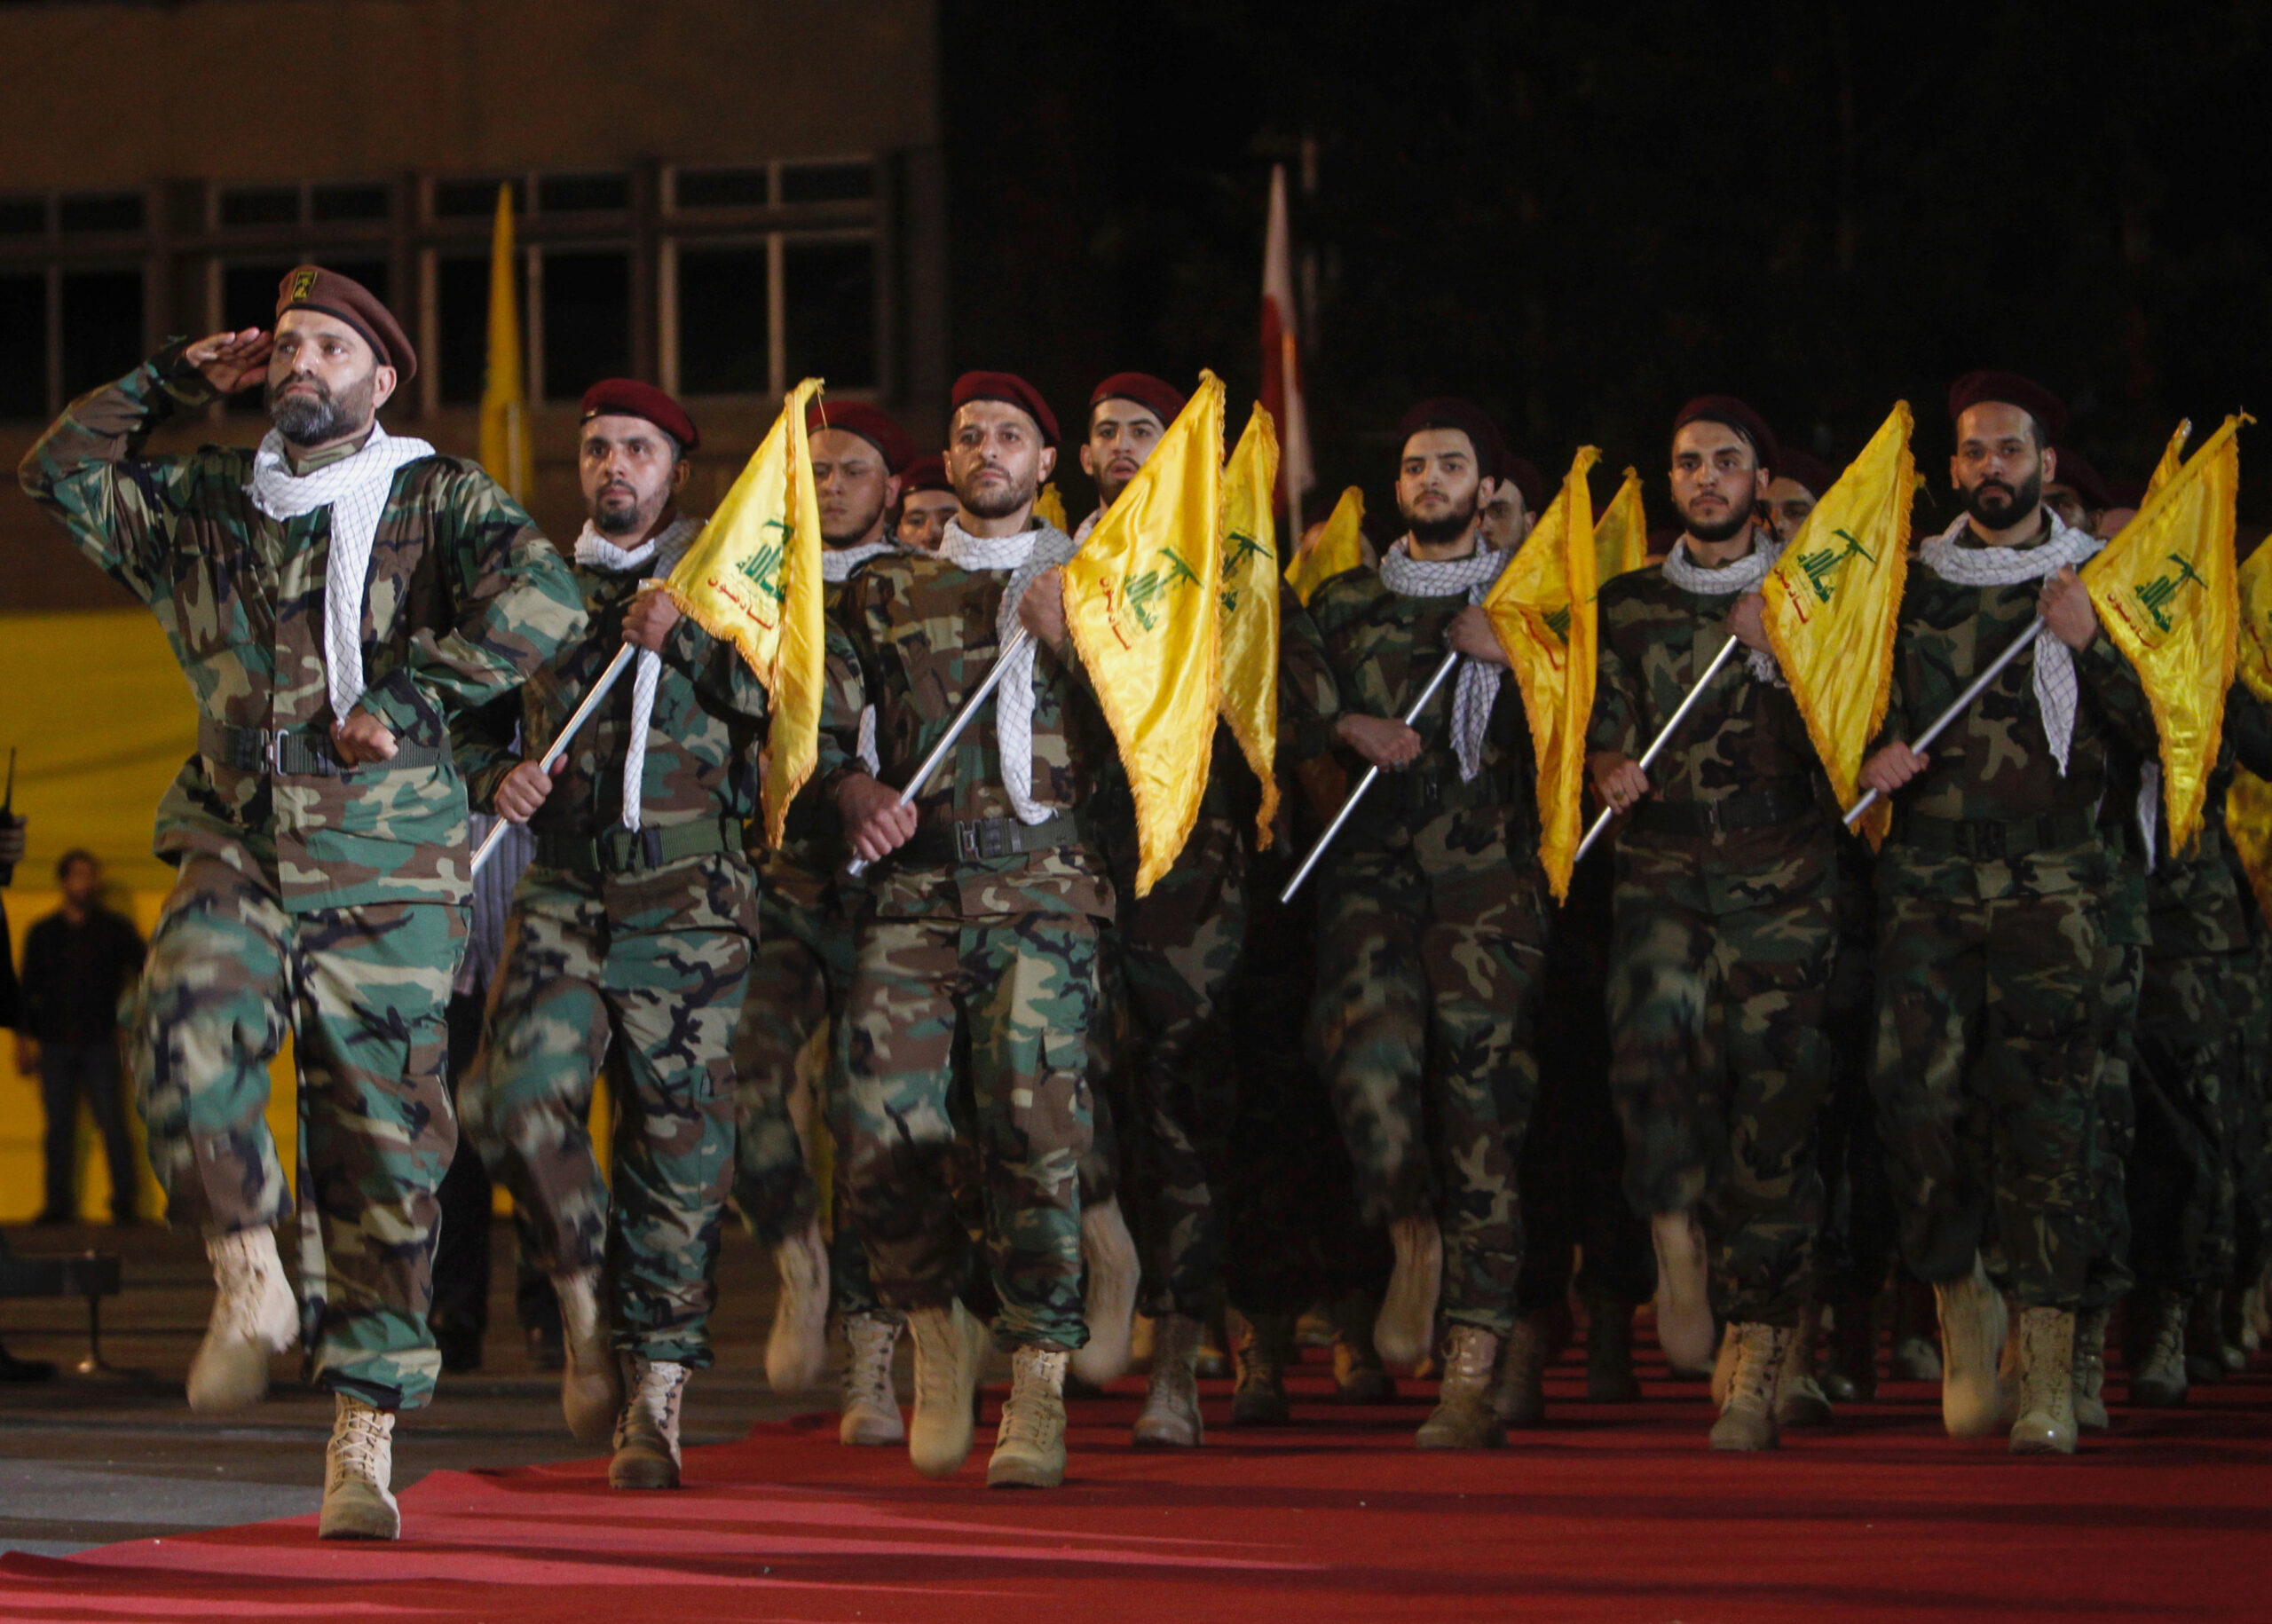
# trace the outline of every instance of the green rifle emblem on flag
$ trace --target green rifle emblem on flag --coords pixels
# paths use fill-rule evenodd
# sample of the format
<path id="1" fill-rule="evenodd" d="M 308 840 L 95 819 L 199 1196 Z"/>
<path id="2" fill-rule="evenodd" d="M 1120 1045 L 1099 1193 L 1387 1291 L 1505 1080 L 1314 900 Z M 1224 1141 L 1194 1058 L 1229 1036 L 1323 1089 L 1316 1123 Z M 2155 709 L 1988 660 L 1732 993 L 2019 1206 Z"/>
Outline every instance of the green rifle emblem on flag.
<path id="1" fill-rule="evenodd" d="M 2165 634 L 2173 629 L 2173 624 L 2166 611 L 2182 586 L 2189 582 L 2206 589 L 2206 583 L 2193 568 L 2189 558 L 2173 552 L 2166 556 L 2178 567 L 2175 576 L 2159 576 L 2134 588 L 2135 595 L 2158 629 Z"/>
<path id="2" fill-rule="evenodd" d="M 778 519 L 768 519 L 762 522 L 762 529 L 780 531 L 783 540 L 777 542 L 769 540 L 736 564 L 737 569 L 777 603 L 785 603 L 786 590 L 781 576 L 788 540 L 793 533 L 789 524 Z"/>
<path id="3" fill-rule="evenodd" d="M 1157 629 L 1158 606 L 1166 593 L 1187 583 L 1197 584 L 1198 574 L 1171 548 L 1162 548 L 1156 556 L 1169 561 L 1165 571 L 1155 566 L 1129 580 L 1124 600 L 1146 632 Z"/>
<path id="4" fill-rule="evenodd" d="M 1834 590 L 1833 578 L 1846 559 L 1858 555 L 1874 565 L 1876 560 L 1849 531 L 1837 529 L 1832 534 L 1846 542 L 1844 549 L 1829 547 L 1802 555 L 1798 561 L 1819 602 L 1828 603 Z"/>

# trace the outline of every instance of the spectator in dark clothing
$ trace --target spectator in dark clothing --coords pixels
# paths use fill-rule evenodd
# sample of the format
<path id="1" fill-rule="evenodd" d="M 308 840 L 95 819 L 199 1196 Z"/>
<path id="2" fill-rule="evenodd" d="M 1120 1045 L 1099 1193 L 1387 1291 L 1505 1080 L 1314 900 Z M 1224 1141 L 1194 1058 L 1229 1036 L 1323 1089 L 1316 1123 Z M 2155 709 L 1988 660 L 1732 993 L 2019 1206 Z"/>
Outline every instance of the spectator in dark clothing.
<path id="1" fill-rule="evenodd" d="M 20 1000 L 4 901 L 0 901 L 0 1029 L 19 1029 Z M 0 1346 L 0 1384 L 52 1380 L 58 1373 L 52 1362 L 16 1359 Z M 0 885 L 23 855 L 25 838 L 24 823 L 20 819 L 0 813 Z M 0 1238 L 0 1258 L 10 1255 L 4 1237 Z"/>
<path id="2" fill-rule="evenodd" d="M 17 1039 L 19 1068 L 39 1075 L 46 1121 L 44 1224 L 75 1222 L 77 1110 L 83 1099 L 104 1140 L 112 1182 L 111 1208 L 114 1223 L 137 1222 L 139 1181 L 121 1090 L 118 1007 L 121 997 L 140 972 L 144 941 L 130 921 L 100 905 L 101 864 L 90 852 L 74 848 L 57 863 L 63 907 L 34 924 L 27 937 L 21 976 L 21 1013 Z"/>

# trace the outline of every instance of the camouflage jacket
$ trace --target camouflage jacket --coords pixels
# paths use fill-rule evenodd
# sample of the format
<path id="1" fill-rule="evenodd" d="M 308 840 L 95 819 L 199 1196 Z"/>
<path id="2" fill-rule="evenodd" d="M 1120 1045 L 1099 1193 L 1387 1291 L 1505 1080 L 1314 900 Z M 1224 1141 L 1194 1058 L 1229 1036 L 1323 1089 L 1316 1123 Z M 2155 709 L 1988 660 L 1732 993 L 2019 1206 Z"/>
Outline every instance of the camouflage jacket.
<path id="1" fill-rule="evenodd" d="M 1347 571 L 1321 585 L 1306 610 L 1323 662 L 1282 691 L 1282 732 L 1312 745 L 1331 739 L 1331 721 L 1345 713 L 1399 719 L 1444 658 L 1448 624 L 1468 604 L 1464 593 L 1425 598 L 1396 594 L 1370 566 Z M 1381 776 L 1339 838 L 1352 850 L 1378 847 L 1448 808 L 1469 808 L 1494 819 L 1511 851 L 1526 863 L 1536 853 L 1535 761 L 1519 687 L 1510 672 L 1502 676 L 1488 721 L 1480 769 L 1475 779 L 1463 782 L 1450 730 L 1456 677 L 1446 682 L 1416 726 L 1424 745 L 1412 765 Z M 1366 767 L 1354 754 L 1333 746 L 1331 753 L 1353 784 Z M 1282 672 L 1285 649 L 1301 643 L 1305 633 L 1282 642 Z"/>
<path id="2" fill-rule="evenodd" d="M 1773 857 L 1795 840 L 1827 840 L 1832 825 L 1827 784 L 1790 690 L 1754 675 L 1740 648 L 1647 770 L 1653 796 L 1620 836 L 1621 846 L 1693 845 L 1651 826 L 1645 807 L 1724 808 L 1733 816 L 1775 791 L 1794 803 L 1813 800 L 1816 813 L 1714 838 L 1717 855 L 1739 863 Z M 1595 702 L 1586 739 L 1589 752 L 1615 751 L 1637 761 L 1730 637 L 1725 625 L 1735 597 L 1692 593 L 1675 584 L 1658 565 L 1621 574 L 1604 585 L 1598 593 L 1598 670 Z"/>
<path id="3" fill-rule="evenodd" d="M 2209 777 L 2200 832 L 2187 852 L 2171 854 L 2166 818 L 2158 831 L 2158 859 L 2145 884 L 2153 956 L 2158 958 L 2231 953 L 2245 950 L 2256 938 L 2254 896 L 2228 832 L 2225 812 L 2228 794 L 2236 768 L 2244 765 L 2261 777 L 2272 765 L 2272 715 L 2244 685 L 2236 682 L 2229 693 L 2221 752 Z"/>
<path id="4" fill-rule="evenodd" d="M 281 772 L 201 753 L 186 762 L 160 807 L 154 849 L 172 861 L 197 850 L 249 863 L 273 879 L 287 909 L 307 911 L 391 900 L 464 901 L 469 893 L 466 791 L 447 753 L 449 718 L 508 694 L 580 632 L 584 619 L 567 566 L 513 500 L 475 465 L 437 454 L 398 469 L 373 544 L 362 635 L 367 689 L 361 702 L 406 744 L 441 756 L 429 765 L 365 767 L 331 774 Z M 332 721 L 323 650 L 329 508 L 281 522 L 259 513 L 246 491 L 255 462 L 252 450 L 208 446 L 183 456 L 140 457 L 149 432 L 178 406 L 200 407 L 215 397 L 175 343 L 122 380 L 78 398 L 26 455 L 20 478 L 86 556 L 154 610 L 189 681 L 207 736 L 220 729 L 288 730 L 308 743 L 325 745 Z"/>
<path id="5" fill-rule="evenodd" d="M 967 572 L 940 556 L 904 555 L 876 558 L 850 582 L 838 617 L 845 644 L 831 658 L 816 782 L 831 807 L 843 781 L 862 768 L 856 753 L 860 710 L 873 704 L 882 783 L 903 786 L 992 665 L 998 651 L 996 619 L 1009 578 L 1006 572 Z M 1071 842 L 1022 855 L 954 861 L 928 859 L 903 848 L 872 870 L 870 894 L 880 917 L 970 918 L 1025 913 L 1080 913 L 1109 919 L 1116 905 L 1100 831 L 1089 826 Z M 1112 738 L 1077 660 L 1043 648 L 1034 672 L 1033 793 L 1037 802 L 1071 811 L 1086 824 L 1112 815 L 1097 795 L 1115 756 Z M 1016 817 L 1003 781 L 990 698 L 988 712 L 968 728 L 917 803 L 926 840 L 956 824 Z"/>
<path id="6" fill-rule="evenodd" d="M 667 641 L 658 679 L 642 772 L 641 827 L 658 832 L 703 827 L 725 832 L 735 860 L 740 859 L 746 821 L 756 818 L 767 696 L 736 650 L 682 616 Z M 474 808 L 493 812 L 497 791 L 511 769 L 552 739 L 622 645 L 622 620 L 646 574 L 572 565 L 589 630 L 530 679 L 522 694 L 517 744 L 494 708 L 457 728 L 459 755 Z M 529 825 L 539 842 L 540 868 L 550 843 L 630 840 L 621 829 L 624 766 L 630 742 L 636 658 L 575 737 L 548 798 Z M 690 885 L 699 885 L 700 858 L 690 855 L 658 866 L 684 871 Z"/>
<path id="7" fill-rule="evenodd" d="M 2034 651 L 2021 654 L 1933 745 L 1925 769 L 1897 795 L 1892 845 L 1902 844 L 1904 816 L 1967 821 L 2004 821 L 2072 813 L 2092 817 L 2109 785 L 2110 742 L 2119 737 L 2150 757 L 2156 748 L 2152 718 L 2136 674 L 2103 633 L 2073 657 L 2079 694 L 2068 769 L 2063 776 L 2051 751 L 2033 689 Z M 1909 573 L 1897 636 L 1889 708 L 1875 745 L 1912 737 L 1942 714 L 1979 672 L 2028 627 L 2034 617 L 2039 583 L 1973 587 L 1946 581 L 1928 567 Z"/>
<path id="8" fill-rule="evenodd" d="M 832 796 L 820 783 L 822 773 L 817 769 L 791 806 L 785 825 L 784 843 L 777 848 L 766 847 L 762 819 L 753 816 L 749 825 L 749 853 L 768 890 L 793 906 L 808 909 L 848 905 L 851 895 L 865 892 L 865 880 L 844 874 L 850 852 Z M 873 559 L 856 565 L 844 581 L 826 583 L 823 594 L 828 621 L 828 646 L 832 658 L 849 663 L 851 648 L 841 631 L 843 607 L 849 589 Z"/>

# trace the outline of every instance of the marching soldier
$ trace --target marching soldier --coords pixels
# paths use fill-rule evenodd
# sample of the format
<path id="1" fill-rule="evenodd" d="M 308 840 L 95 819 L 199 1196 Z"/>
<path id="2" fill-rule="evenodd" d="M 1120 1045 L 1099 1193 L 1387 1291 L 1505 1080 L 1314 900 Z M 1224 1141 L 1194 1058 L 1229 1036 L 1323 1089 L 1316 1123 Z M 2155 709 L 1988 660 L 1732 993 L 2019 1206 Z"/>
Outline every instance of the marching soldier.
<path id="1" fill-rule="evenodd" d="M 730 1040 L 742 1009 L 757 920 L 756 879 L 745 853 L 744 821 L 756 816 L 764 695 L 734 649 L 708 637 L 649 583 L 673 569 L 702 527 L 676 505 L 699 434 L 680 405 L 653 386 L 619 378 L 594 384 L 583 398 L 578 466 L 589 516 L 573 553 L 589 629 L 527 686 L 520 723 L 522 747 L 544 750 L 620 646 L 636 649 L 632 669 L 570 743 L 557 769 L 514 753 L 509 727 L 464 730 L 475 802 L 532 830 L 536 855 L 517 889 L 488 1006 L 482 1052 L 462 1093 L 466 1121 L 487 1163 L 529 1215 L 561 1303 L 566 1352 L 562 1402 L 570 1430 L 585 1442 L 612 1440 L 610 1484 L 623 1489 L 678 1486 L 680 1400 L 690 1373 L 712 1362 L 708 1330 L 722 1217 L 732 1172 L 735 1100 Z M 617 1108 L 611 1201 L 588 1129 L 595 1078 L 604 1068 Z"/>
<path id="2" fill-rule="evenodd" d="M 264 1391 L 270 1354 L 292 1344 L 302 1321 L 271 1230 L 291 1206 L 265 1118 L 269 1063 L 289 1032 L 301 1074 L 306 1137 L 302 1183 L 321 1246 L 304 1257 L 305 1327 L 318 1379 L 336 1395 L 320 1536 L 394 1539 L 400 1527 L 389 1479 L 395 1413 L 429 1402 L 440 1361 L 426 1325 L 438 1189 L 456 1139 L 444 1076 L 444 1013 L 465 934 L 467 803 L 446 732 L 452 716 L 509 694 L 582 629 L 582 612 L 565 568 L 519 507 L 479 469 L 385 431 L 375 414 L 416 372 L 416 355 L 390 311 L 351 279 L 308 264 L 283 277 L 272 334 L 252 329 L 170 344 L 122 379 L 75 400 L 25 458 L 20 479 L 85 555 L 154 610 L 198 698 L 199 745 L 160 808 L 155 849 L 179 871 L 151 943 L 128 1042 L 153 1162 L 175 1219 L 202 1230 L 217 1296 L 187 1382 L 193 1409 L 232 1410 Z M 256 453 L 208 447 L 180 457 L 143 457 L 146 437 L 169 416 L 264 382 L 272 426 Z"/>
<path id="3" fill-rule="evenodd" d="M 895 540 L 906 550 L 929 553 L 937 549 L 946 524 L 958 511 L 958 504 L 946 473 L 944 460 L 936 454 L 914 458 L 901 476 L 902 498 L 892 526 Z"/>
<path id="4" fill-rule="evenodd" d="M 1093 1134 L 1086 1042 L 1099 1004 L 1098 941 L 1115 914 L 1114 891 L 1088 818 L 1112 744 L 1065 635 L 1058 565 L 1073 556 L 1071 539 L 1034 519 L 1037 493 L 1055 463 L 1058 424 L 1038 391 L 1014 374 L 976 372 L 957 382 L 947 458 L 960 506 L 935 556 L 880 556 L 852 584 L 840 615 L 851 658 L 834 658 L 819 780 L 839 806 L 854 854 L 878 865 L 859 931 L 847 1014 L 849 1052 L 841 1173 L 882 1303 L 906 1314 L 917 1359 L 909 1453 L 925 1476 L 951 1476 L 968 1453 L 982 1330 L 960 1301 L 969 1249 L 951 1188 L 958 1132 L 950 1098 L 963 1090 L 985 1195 L 987 1261 L 999 1306 L 993 1335 L 1012 1354 L 1014 1382 L 987 1474 L 990 1486 L 1055 1487 L 1065 1473 L 1063 1385 L 1068 1353 L 1084 1344 L 1077 1167 Z M 938 774 L 909 802 L 898 793 L 998 660 L 1005 673 L 983 714 L 963 731 Z M 874 706 L 874 769 L 859 756 L 857 718 Z"/>
<path id="5" fill-rule="evenodd" d="M 1949 401 L 1959 442 L 1950 469 L 1965 515 L 1923 545 L 1903 603 L 1884 742 L 1864 766 L 1863 784 L 1895 798 L 1892 832 L 1879 855 L 1878 1044 L 1874 1084 L 1911 1269 L 1937 1290 L 1944 1344 L 1943 1419 L 1952 1436 L 1988 1436 L 2009 1419 L 1997 1365 L 2008 1333 L 2005 1303 L 1982 1262 L 1982 1248 L 1998 1245 L 2020 1307 L 2016 1453 L 2071 1452 L 2076 1445 L 2071 1373 L 2075 1326 L 2096 1224 L 2085 1176 L 2102 1037 L 2101 896 L 2110 879 L 2094 812 L 2108 788 L 2108 741 L 2118 735 L 2150 753 L 2153 728 L 2135 673 L 2104 634 L 2076 571 L 2101 545 L 2058 518 L 2040 500 L 2065 408 L 2046 389 L 2011 374 L 1973 373 L 1956 382 Z M 2040 615 L 2044 629 L 1928 753 L 1905 744 Z"/>
<path id="6" fill-rule="evenodd" d="M 1838 927 L 1835 826 L 1805 725 L 1766 648 L 1756 590 L 1782 548 L 1759 516 L 1777 452 L 1768 426 L 1740 399 L 1712 395 L 1690 402 L 1675 419 L 1669 485 L 1684 532 L 1661 567 L 1623 574 L 1601 587 L 1599 682 L 1589 737 L 1590 777 L 1602 801 L 1633 816 L 1621 836 L 1608 979 L 1612 1087 L 1626 1131 L 1628 1193 L 1651 1222 L 1659 1262 L 1659 1336 L 1676 1364 L 1710 1360 L 1715 1306 L 1732 1328 L 1734 1366 L 1710 1442 L 1717 1449 L 1757 1450 L 1778 1445 L 1777 1394 L 1811 1284 L 1807 1277 L 1823 1202 L 1813 1139 L 1833 1062 L 1824 1034 Z M 1752 652 L 1713 678 L 1712 688 L 1645 772 L 1637 761 L 1731 637 Z M 1709 1214 L 1709 1302 L 1702 1292 Z"/>
<path id="7" fill-rule="evenodd" d="M 1322 584 L 1308 606 L 1330 665 L 1332 738 L 1352 761 L 1384 769 L 1319 872 L 1319 972 L 1310 1034 L 1357 1171 L 1361 1214 L 1369 1226 L 1388 1228 L 1396 1259 L 1373 1338 L 1384 1358 L 1412 1364 L 1429 1353 L 1439 1294 L 1448 1322 L 1440 1403 L 1416 1435 L 1422 1448 L 1503 1446 L 1491 1390 L 1500 1345 L 1512 1328 L 1521 1243 L 1515 1170 L 1537 1084 L 1531 1031 L 1547 929 L 1529 735 L 1519 691 L 1479 603 L 1508 557 L 1479 539 L 1479 510 L 1496 486 L 1503 445 L 1490 419 L 1470 402 L 1438 398 L 1415 407 L 1401 422 L 1398 505 L 1408 529 L 1375 568 L 1353 569 Z M 1448 643 L 1470 658 L 1420 729 L 1398 721 L 1447 652 Z"/>

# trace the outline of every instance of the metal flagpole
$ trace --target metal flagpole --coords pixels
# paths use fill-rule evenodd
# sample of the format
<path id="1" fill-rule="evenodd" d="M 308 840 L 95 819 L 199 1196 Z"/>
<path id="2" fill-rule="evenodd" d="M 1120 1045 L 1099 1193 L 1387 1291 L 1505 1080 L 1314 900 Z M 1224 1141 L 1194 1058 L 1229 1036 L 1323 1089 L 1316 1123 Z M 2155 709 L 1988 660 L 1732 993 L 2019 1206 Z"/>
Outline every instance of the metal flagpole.
<path id="1" fill-rule="evenodd" d="M 1001 651 L 977 689 L 970 696 L 942 737 L 919 764 L 898 799 L 899 805 L 910 805 L 923 791 L 980 709 L 1006 674 L 1011 658 L 1030 640 L 1030 634 L 1022 626 Z M 869 867 L 867 860 L 856 857 L 847 865 L 846 874 L 857 877 Z"/>
<path id="2" fill-rule="evenodd" d="M 1313 846 L 1280 895 L 1281 903 L 1290 902 L 1353 812 L 1357 805 L 1380 776 L 1382 769 L 1376 765 L 1369 768 L 1345 800 L 1338 812 Z M 1408 727 L 1415 725 L 1420 714 L 1465 657 L 1456 651 L 1448 653 L 1400 720 Z"/>
<path id="3" fill-rule="evenodd" d="M 539 760 L 547 770 L 564 754 L 568 744 L 592 714 L 629 664 L 634 654 L 639 651 L 627 643 L 620 648 Z M 477 873 L 502 838 L 507 821 L 500 817 L 472 858 L 471 871 Z"/>
<path id="4" fill-rule="evenodd" d="M 1699 701 L 1706 688 L 1740 646 L 1739 641 L 1731 635 L 1639 759 L 1637 764 L 1645 771 L 1658 756 Z M 1588 830 L 1574 856 L 1573 863 L 1582 860 L 1615 816 L 1615 811 L 1605 808 Z"/>
<path id="5" fill-rule="evenodd" d="M 2039 614 L 2027 629 L 2008 647 L 1997 658 L 1928 729 L 1908 745 L 1913 752 L 1923 751 L 1979 698 L 1982 692 L 2024 651 L 2031 647 L 2046 627 L 2046 622 Z M 1882 798 L 1880 791 L 1871 789 L 1846 811 L 1842 821 L 1850 827 Z"/>

